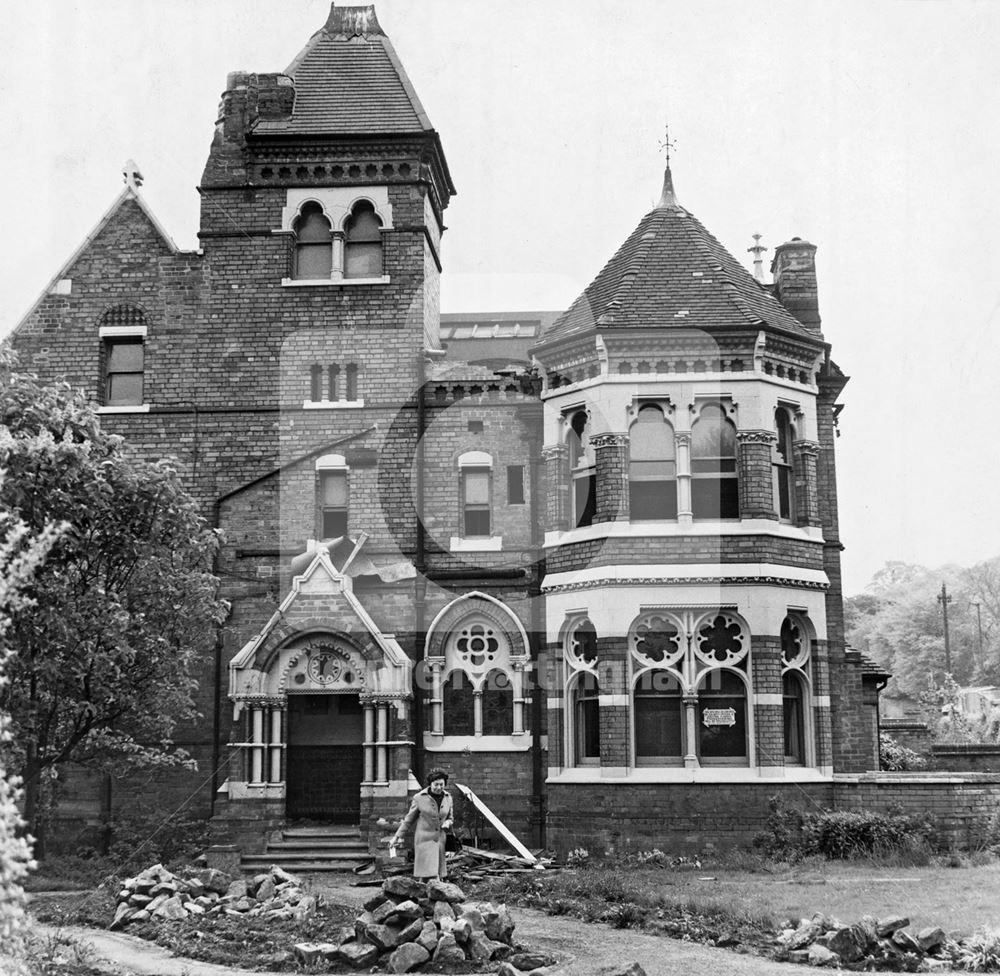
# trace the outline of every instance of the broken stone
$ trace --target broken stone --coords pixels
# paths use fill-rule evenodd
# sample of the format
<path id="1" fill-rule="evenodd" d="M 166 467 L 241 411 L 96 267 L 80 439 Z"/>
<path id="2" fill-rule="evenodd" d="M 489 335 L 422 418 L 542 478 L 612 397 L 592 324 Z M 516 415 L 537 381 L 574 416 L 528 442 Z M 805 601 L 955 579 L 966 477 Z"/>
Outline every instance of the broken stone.
<path id="1" fill-rule="evenodd" d="M 363 902 L 363 908 L 367 911 L 372 912 L 381 905 L 385 903 L 389 900 L 387 895 L 381 891 L 377 891 L 373 895 Z"/>
<path id="2" fill-rule="evenodd" d="M 477 909 L 473 907 L 466 907 L 461 910 L 459 918 L 468 922 L 472 932 L 486 933 L 486 924 L 482 913 Z"/>
<path id="3" fill-rule="evenodd" d="M 537 968 L 541 968 L 552 965 L 556 962 L 556 958 L 549 954 L 535 951 L 523 951 L 515 954 L 510 957 L 509 962 L 515 969 L 522 972 L 526 972 Z"/>
<path id="4" fill-rule="evenodd" d="M 130 920 L 132 922 L 142 922 L 147 921 L 151 918 L 149 911 L 145 909 L 140 909 L 133 914 Z"/>
<path id="5" fill-rule="evenodd" d="M 424 919 L 422 917 L 412 920 L 399 931 L 397 938 L 397 945 L 401 945 L 408 942 L 412 942 L 417 940 L 423 931 Z"/>
<path id="6" fill-rule="evenodd" d="M 231 882 L 226 891 L 225 896 L 234 900 L 247 897 L 248 893 L 248 889 L 247 882 L 243 879 L 238 879 Z"/>
<path id="7" fill-rule="evenodd" d="M 433 921 L 428 920 L 423 923 L 420 934 L 415 941 L 429 952 L 433 952 L 437 945 L 438 939 L 438 930 Z"/>
<path id="8" fill-rule="evenodd" d="M 234 910 L 241 913 L 248 912 L 251 908 L 251 903 L 248 898 L 244 897 L 233 902 L 229 907 Z"/>
<path id="9" fill-rule="evenodd" d="M 449 933 L 443 933 L 433 954 L 432 959 L 434 963 L 452 963 L 465 961 L 465 953 L 457 944 L 454 936 Z"/>
<path id="10" fill-rule="evenodd" d="M 368 925 L 375 924 L 374 915 L 370 912 L 364 912 L 356 917 L 354 924 L 354 930 L 359 941 L 364 938 Z"/>
<path id="11" fill-rule="evenodd" d="M 269 872 L 276 883 L 280 883 L 285 882 L 297 886 L 301 884 L 300 880 L 297 876 L 293 875 L 286 871 L 278 865 L 270 865 Z"/>
<path id="12" fill-rule="evenodd" d="M 388 917 L 397 919 L 402 922 L 408 922 L 414 919 L 423 917 L 423 911 L 415 901 L 409 900 L 396 904 L 388 903 L 391 907 L 391 911 Z M 378 908 L 373 914 L 378 917 Z"/>
<path id="13" fill-rule="evenodd" d="M 467 947 L 469 958 L 476 962 L 487 962 L 505 954 L 510 951 L 510 947 L 503 943 L 493 941 L 483 932 L 474 932 L 470 936 Z"/>
<path id="14" fill-rule="evenodd" d="M 153 899 L 145 906 L 147 911 L 148 911 L 152 914 L 166 901 L 168 897 L 166 894 L 162 894 Z"/>
<path id="15" fill-rule="evenodd" d="M 109 927 L 112 931 L 123 927 L 137 913 L 134 909 L 130 907 L 128 903 L 124 902 L 118 905 L 113 919 Z"/>
<path id="16" fill-rule="evenodd" d="M 301 898 L 293 910 L 293 917 L 301 921 L 306 919 L 316 912 L 317 904 L 316 896 L 308 895 Z"/>
<path id="17" fill-rule="evenodd" d="M 411 877 L 401 875 L 388 878 L 383 884 L 382 889 L 386 895 L 399 896 L 405 899 L 417 900 L 425 896 L 427 892 L 426 884 Z"/>
<path id="18" fill-rule="evenodd" d="M 354 942 L 341 945 L 338 950 L 339 958 L 355 968 L 362 968 L 372 965 L 378 959 L 379 951 L 375 946 L 369 943 Z"/>
<path id="19" fill-rule="evenodd" d="M 186 911 L 179 896 L 171 896 L 161 903 L 151 914 L 156 917 L 171 920 L 178 920 L 186 917 Z"/>
<path id="20" fill-rule="evenodd" d="M 455 919 L 455 912 L 451 904 L 446 901 L 438 900 L 433 903 L 433 918 L 437 921 L 443 918 Z"/>
<path id="21" fill-rule="evenodd" d="M 637 961 L 620 967 L 608 967 L 600 970 L 601 976 L 646 976 L 645 971 Z"/>
<path id="22" fill-rule="evenodd" d="M 195 914 L 200 915 L 205 914 L 206 909 L 193 900 L 184 904 L 184 906 L 186 911 L 190 914 Z"/>
<path id="23" fill-rule="evenodd" d="M 804 964 L 808 964 L 809 958 L 809 949 L 798 949 L 788 951 L 788 961 L 793 963 Z"/>
<path id="24" fill-rule="evenodd" d="M 274 897 L 276 891 L 274 883 L 270 876 L 266 876 L 257 887 L 254 894 L 258 901 L 266 901 Z"/>
<path id="25" fill-rule="evenodd" d="M 904 952 L 913 953 L 921 953 L 921 949 L 919 944 L 915 938 L 909 933 L 898 929 L 891 937 L 891 942 Z"/>
<path id="26" fill-rule="evenodd" d="M 946 941 L 946 934 L 939 926 L 923 928 L 916 936 L 916 940 L 920 948 L 926 952 L 931 952 Z"/>
<path id="27" fill-rule="evenodd" d="M 382 952 L 390 950 L 396 947 L 397 943 L 397 931 L 386 925 L 373 923 L 366 926 L 365 933 L 365 937 Z"/>
<path id="28" fill-rule="evenodd" d="M 828 949 L 846 962 L 853 962 L 862 958 L 865 954 L 869 944 L 868 932 L 862 925 L 852 925 L 834 931 L 820 948 Z"/>
<path id="29" fill-rule="evenodd" d="M 397 905 L 388 899 L 371 911 L 371 924 L 386 924 L 395 913 Z"/>
<path id="30" fill-rule="evenodd" d="M 502 905 L 495 907 L 489 904 L 483 911 L 486 927 L 486 934 L 493 940 L 509 944 L 515 927 L 515 923 L 506 906 Z"/>
<path id="31" fill-rule="evenodd" d="M 842 957 L 835 952 L 819 944 L 815 944 L 809 948 L 807 956 L 807 961 L 809 965 L 819 967 L 827 967 L 836 966 Z"/>
<path id="32" fill-rule="evenodd" d="M 191 879 L 199 881 L 206 890 L 215 892 L 218 894 L 225 894 L 232 880 L 230 877 L 220 870 L 212 868 L 205 868 L 192 872 Z"/>
<path id="33" fill-rule="evenodd" d="M 910 919 L 906 917 L 897 915 L 892 915 L 878 920 L 877 927 L 877 935 L 881 938 L 887 938 L 900 929 L 904 928 L 910 924 Z"/>
<path id="34" fill-rule="evenodd" d="M 452 933 L 457 942 L 462 943 L 466 943 L 469 939 L 472 933 L 472 927 L 468 920 L 463 918 L 455 919 L 452 929 Z"/>
<path id="35" fill-rule="evenodd" d="M 824 933 L 821 924 L 812 920 L 803 920 L 801 924 L 786 938 L 782 938 L 782 942 L 792 951 L 806 948 Z"/>
<path id="36" fill-rule="evenodd" d="M 154 886 L 150 891 L 149 894 L 155 897 L 157 895 L 164 893 L 171 895 L 178 893 L 178 885 L 172 881 L 161 881 Z"/>
<path id="37" fill-rule="evenodd" d="M 435 879 L 427 883 L 427 896 L 436 901 L 444 901 L 452 903 L 464 901 L 465 895 L 461 888 L 452 883 Z"/>
<path id="38" fill-rule="evenodd" d="M 430 953 L 420 945 L 411 942 L 397 948 L 389 958 L 388 969 L 390 973 L 406 973 L 430 959 Z"/>
<path id="39" fill-rule="evenodd" d="M 129 900 L 130 904 L 137 907 L 144 907 L 150 903 L 153 899 L 149 895 L 136 894 L 132 894 Z"/>
<path id="40" fill-rule="evenodd" d="M 328 943 L 300 943 L 293 946 L 293 952 L 296 959 L 304 966 L 310 966 L 315 964 L 322 958 L 329 958 L 323 950 L 332 950 L 335 954 L 338 948 Z"/>

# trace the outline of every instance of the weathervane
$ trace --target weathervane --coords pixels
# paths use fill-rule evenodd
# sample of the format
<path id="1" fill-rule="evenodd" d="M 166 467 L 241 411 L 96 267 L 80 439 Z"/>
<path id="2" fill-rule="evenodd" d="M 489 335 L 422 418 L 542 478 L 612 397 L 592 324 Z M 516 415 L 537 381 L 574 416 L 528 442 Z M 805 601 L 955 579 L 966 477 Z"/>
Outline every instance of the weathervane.
<path id="1" fill-rule="evenodd" d="M 665 154 L 666 163 L 669 167 L 670 159 L 670 150 L 676 148 L 676 141 L 672 141 L 669 136 L 669 123 L 665 121 L 664 128 L 664 139 L 659 143 L 659 147 Z"/>

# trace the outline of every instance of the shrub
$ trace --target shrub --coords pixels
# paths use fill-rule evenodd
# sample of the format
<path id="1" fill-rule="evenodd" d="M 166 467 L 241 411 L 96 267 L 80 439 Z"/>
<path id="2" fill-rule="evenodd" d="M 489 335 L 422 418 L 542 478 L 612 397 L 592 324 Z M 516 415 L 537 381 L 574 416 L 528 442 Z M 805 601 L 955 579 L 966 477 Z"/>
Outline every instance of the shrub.
<path id="1" fill-rule="evenodd" d="M 888 734 L 883 732 L 880 736 L 879 742 L 880 758 L 880 768 L 884 771 L 912 771 L 923 770 L 928 767 L 928 759 L 919 753 L 900 744 Z"/>
<path id="2" fill-rule="evenodd" d="M 586 848 L 579 847 L 569 852 L 566 859 L 566 866 L 572 868 L 581 868 L 586 867 L 589 863 L 589 852 Z"/>
<path id="3" fill-rule="evenodd" d="M 815 813 L 804 813 L 800 810 L 783 808 L 778 797 L 772 797 L 767 829 L 754 838 L 754 846 L 767 855 L 794 861 L 808 855 L 820 855 L 828 859 L 834 859 L 911 854 L 925 857 L 937 837 L 934 822 L 930 815 L 912 816 L 895 810 L 884 813 L 869 811 L 826 811 Z"/>
<path id="4" fill-rule="evenodd" d="M 177 816 L 164 820 L 163 816 L 144 812 L 132 817 L 116 819 L 110 822 L 112 840 L 108 855 L 110 860 L 119 867 L 136 870 L 158 862 L 168 865 L 178 861 L 189 861 L 201 853 L 209 842 L 209 821 L 182 816 Z"/>

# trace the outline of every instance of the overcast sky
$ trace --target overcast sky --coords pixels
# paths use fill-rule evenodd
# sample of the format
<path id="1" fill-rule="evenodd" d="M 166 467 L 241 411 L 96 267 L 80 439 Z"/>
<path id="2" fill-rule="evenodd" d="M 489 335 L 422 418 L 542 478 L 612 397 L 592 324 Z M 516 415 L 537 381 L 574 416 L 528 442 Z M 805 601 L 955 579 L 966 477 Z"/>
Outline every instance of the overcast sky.
<path id="1" fill-rule="evenodd" d="M 756 231 L 769 247 L 798 235 L 817 244 L 821 314 L 838 363 L 850 377 L 837 443 L 846 590 L 856 593 L 886 560 L 969 564 L 1000 554 L 1000 504 L 996 397 L 1000 364 L 1000 110 L 1000 2 L 963 0 L 891 2 L 668 2 L 380 0 L 376 9 L 442 139 L 458 192 L 446 214 L 444 311 L 564 309 L 589 281 L 657 199 L 663 169 L 659 144 L 667 116 L 676 145 L 672 167 L 679 199 L 742 261 Z M 4 134 L 5 233 L 0 244 L 0 335 L 14 326 L 120 191 L 122 163 L 132 156 L 145 174 L 144 196 L 180 247 L 197 247 L 198 184 L 227 71 L 282 71 L 327 16 L 328 0 L 87 0 L 39 0 L 5 7 L 5 52 L 0 62 L 0 129 Z"/>

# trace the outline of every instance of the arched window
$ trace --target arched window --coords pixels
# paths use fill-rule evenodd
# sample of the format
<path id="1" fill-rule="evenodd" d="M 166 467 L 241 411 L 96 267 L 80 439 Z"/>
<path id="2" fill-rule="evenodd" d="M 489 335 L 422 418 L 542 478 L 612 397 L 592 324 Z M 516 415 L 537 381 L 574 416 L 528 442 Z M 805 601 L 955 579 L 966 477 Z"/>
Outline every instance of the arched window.
<path id="1" fill-rule="evenodd" d="M 788 409 L 779 406 L 775 412 L 775 425 L 777 436 L 773 456 L 774 488 L 774 497 L 780 519 L 789 520 L 793 519 L 794 493 L 794 481 L 792 465 L 792 449 L 793 429 Z"/>
<path id="2" fill-rule="evenodd" d="M 319 203 L 309 202 L 303 206 L 300 215 L 293 224 L 296 242 L 294 279 L 329 279 L 331 275 L 332 261 L 332 240 L 330 223 Z"/>
<path id="3" fill-rule="evenodd" d="M 576 527 L 591 525 L 596 511 L 596 461 L 593 448 L 590 443 L 588 427 L 589 419 L 586 411 L 578 410 L 570 416 L 568 437 L 569 458 L 572 488 L 573 511 L 571 524 Z"/>
<path id="4" fill-rule="evenodd" d="M 739 675 L 728 669 L 713 669 L 705 675 L 698 692 L 698 755 L 702 764 L 745 764 L 747 757 L 747 704 L 746 685 Z"/>
<path id="5" fill-rule="evenodd" d="M 630 494 L 630 516 L 632 520 L 677 519 L 677 487 L 674 431 L 659 406 L 648 404 L 639 409 L 637 417 L 630 430 L 629 490 Z"/>
<path id="6" fill-rule="evenodd" d="M 509 675 L 504 670 L 494 669 L 487 676 L 482 687 L 482 735 L 511 735 L 513 731 L 513 690 Z"/>
<path id="7" fill-rule="evenodd" d="M 443 687 L 443 731 L 445 735 L 460 735 L 467 736 L 475 734 L 474 688 L 469 676 L 464 670 L 454 670 L 449 675 Z"/>
<path id="8" fill-rule="evenodd" d="M 383 273 L 382 236 L 381 232 L 382 222 L 375 212 L 373 205 L 368 201 L 360 201 L 354 207 L 345 225 L 345 243 L 344 276 L 348 278 L 367 278 L 380 277 Z"/>
<path id="9" fill-rule="evenodd" d="M 808 731 L 809 726 L 807 709 L 811 650 L 811 643 L 806 620 L 790 613 L 783 622 L 781 629 L 783 728 L 785 763 L 789 765 L 805 765 L 809 762 Z"/>
<path id="10" fill-rule="evenodd" d="M 635 754 L 637 765 L 676 765 L 680 763 L 684 753 L 683 742 L 683 718 L 680 682 L 676 676 L 664 670 L 653 669 L 645 672 L 637 679 L 634 689 Z"/>
<path id="11" fill-rule="evenodd" d="M 691 488 L 693 517 L 697 519 L 722 519 L 739 518 L 739 510 L 736 438 L 736 429 L 719 404 L 705 404 L 692 428 L 691 457 Z"/>
<path id="12" fill-rule="evenodd" d="M 599 686 L 597 676 L 589 671 L 581 671 L 570 688 L 570 697 L 572 708 L 573 736 L 572 753 L 574 765 L 598 765 L 600 760 L 600 727 Z"/>

